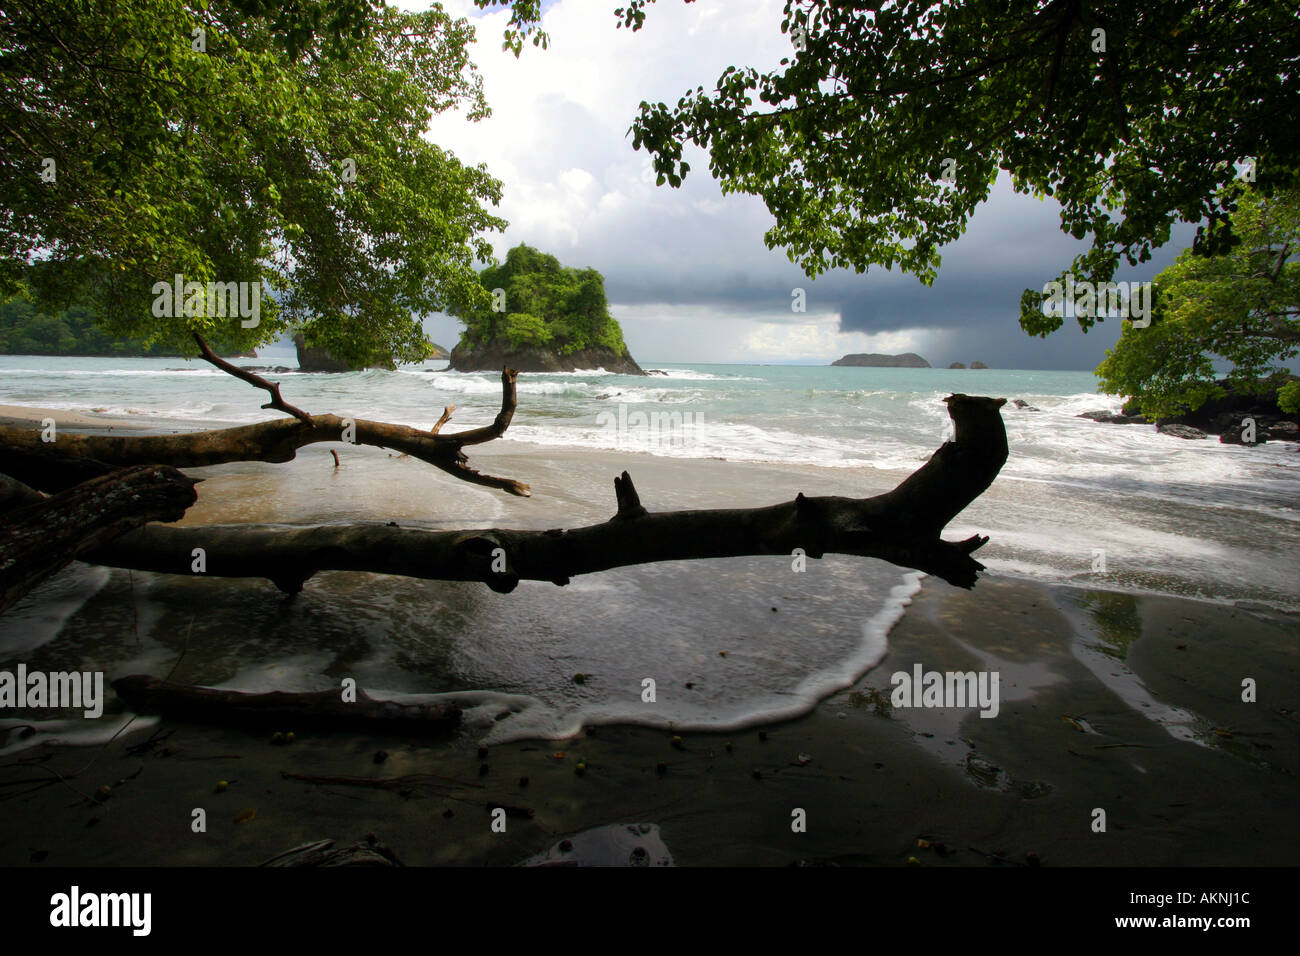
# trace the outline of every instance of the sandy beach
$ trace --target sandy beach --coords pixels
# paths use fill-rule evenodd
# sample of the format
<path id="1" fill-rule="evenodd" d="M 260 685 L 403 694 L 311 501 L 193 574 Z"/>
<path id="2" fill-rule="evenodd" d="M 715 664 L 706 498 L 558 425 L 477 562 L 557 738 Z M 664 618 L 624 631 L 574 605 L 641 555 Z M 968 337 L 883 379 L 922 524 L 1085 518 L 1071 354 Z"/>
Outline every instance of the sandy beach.
<path id="1" fill-rule="evenodd" d="M 558 862 L 781 866 L 799 862 L 892 866 L 1291 865 L 1297 837 L 1300 690 L 1297 616 L 1264 608 L 1038 583 L 989 573 L 969 593 L 928 578 L 888 637 L 888 652 L 864 677 L 797 719 L 719 733 L 673 733 L 656 727 L 601 725 L 564 740 L 521 740 L 485 748 L 471 732 L 432 742 L 389 736 L 297 732 L 291 745 L 275 745 L 266 733 L 146 719 L 105 745 L 36 747 L 0 756 L 0 866 L 254 865 L 306 841 L 354 842 L 371 832 L 409 865 L 514 865 L 546 855 Z M 348 449 L 336 474 L 324 446 L 309 447 L 288 465 L 241 464 L 194 470 L 207 480 L 184 523 L 357 520 L 358 515 L 430 527 L 497 525 L 541 528 L 603 520 L 613 511 L 612 474 L 629 467 L 650 509 L 680 507 L 685 489 L 731 489 L 727 506 L 765 505 L 794 493 L 870 495 L 894 486 L 898 474 L 622 455 L 501 443 L 475 450 L 473 465 L 533 483 L 533 499 L 510 499 L 411 470 L 423 467 L 373 449 Z M 996 670 L 1001 676 L 1001 704 L 994 720 L 971 709 L 892 707 L 890 676 L 918 665 L 940 671 Z M 67 626 L 67 641 L 128 624 L 114 595 L 126 572 L 113 571 L 111 581 Z M 345 585 L 345 575 L 323 574 L 294 600 L 300 608 Z M 186 601 L 224 601 L 224 582 L 187 582 Z M 109 427 L 98 419 L 54 412 L 61 427 Z M 197 648 L 185 657 L 174 679 L 204 672 Z M 493 831 L 491 806 L 510 807 L 505 832 Z M 26 419 L 45 413 L 4 405 L 0 415 Z M 206 810 L 207 833 L 189 827 L 194 809 Z M 1257 702 L 1242 701 L 1242 681 L 1257 681 Z M 798 654 L 799 626 L 791 625 L 790 654 Z M 1105 810 L 1106 832 L 1095 832 L 1096 810 Z M 267 603 L 286 601 L 263 583 Z"/>

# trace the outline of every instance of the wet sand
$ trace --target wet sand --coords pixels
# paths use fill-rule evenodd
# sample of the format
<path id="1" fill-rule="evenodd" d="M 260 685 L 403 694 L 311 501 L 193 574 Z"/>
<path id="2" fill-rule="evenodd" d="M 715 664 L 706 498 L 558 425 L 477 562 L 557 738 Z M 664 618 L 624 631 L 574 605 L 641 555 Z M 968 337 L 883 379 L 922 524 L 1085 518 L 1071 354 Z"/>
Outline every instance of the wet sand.
<path id="1" fill-rule="evenodd" d="M 1111 595 L 1117 624 L 1082 641 L 1125 651 L 1098 674 L 1081 662 L 1059 604 L 1072 605 L 1082 594 L 987 578 L 971 593 L 929 583 L 891 635 L 889 656 L 851 690 L 831 697 L 803 719 L 734 733 L 686 735 L 677 748 L 666 732 L 636 727 L 602 727 L 566 741 L 521 742 L 492 748 L 480 759 L 475 741 L 460 735 L 436 743 L 382 736 L 298 733 L 293 744 L 276 745 L 264 734 L 164 721 L 99 748 L 53 748 L 15 753 L 1 761 L 0 865 L 131 865 L 254 865 L 301 843 L 327 838 L 348 844 L 372 832 L 409 864 L 514 865 L 592 827 L 654 823 L 677 865 L 785 865 L 801 861 L 872 865 L 1289 865 L 1294 862 L 1300 759 L 1294 618 L 1181 600 Z M 977 668 L 980 657 L 1001 661 L 1002 701 L 997 718 L 983 719 L 974 711 L 886 708 L 894 670 Z M 1129 674 L 1162 702 L 1192 712 L 1191 740 L 1178 740 L 1144 708 L 1124 701 Z M 322 777 L 410 779 L 382 788 L 287 779 L 284 772 Z M 492 831 L 489 804 L 529 809 L 533 816 L 508 815 L 505 833 Z M 1240 702 L 1241 676 L 1259 680 L 1259 703 Z M 189 829 L 195 807 L 207 811 L 207 833 Z M 1094 809 L 1106 810 L 1106 833 L 1093 832 Z M 797 809 L 806 811 L 806 833 L 791 828 Z M 67 782 L 18 784 L 59 774 Z M 153 736 L 156 742 L 144 753 L 128 752 Z M 92 796 L 101 785 L 113 790 L 101 803 Z"/>
<path id="2" fill-rule="evenodd" d="M 668 731 L 605 725 L 564 741 L 522 741 L 478 751 L 478 741 L 465 732 L 441 741 L 300 731 L 290 745 L 273 744 L 268 734 L 165 721 L 131 730 L 105 746 L 34 748 L 0 757 L 0 866 L 254 865 L 301 843 L 328 838 L 347 844 L 373 833 L 408 864 L 512 865 L 554 848 L 592 829 L 612 825 L 652 824 L 677 865 L 785 865 L 801 861 L 888 866 L 1083 865 L 1292 865 L 1297 842 L 1300 756 L 1300 618 L 1278 612 L 1181 599 L 1049 586 L 989 574 L 969 593 L 929 578 L 890 637 L 888 655 L 849 690 L 833 695 L 801 719 L 723 734 L 685 734 L 676 746 Z M 686 484 L 732 488 L 728 506 L 757 505 L 804 493 L 872 494 L 893 486 L 899 476 L 873 471 L 817 470 L 540 449 L 503 442 L 474 451 L 474 466 L 535 483 L 534 499 L 511 499 L 452 482 L 392 483 L 392 496 L 338 482 L 323 445 L 304 450 L 290 466 L 232 465 L 212 469 L 186 522 L 343 519 L 368 509 L 400 521 L 441 527 L 489 522 L 527 528 L 605 519 L 614 509 L 608 471 L 619 461 L 633 472 L 647 507 L 675 507 Z M 1001 677 L 1000 712 L 990 720 L 969 709 L 892 708 L 890 674 L 924 670 L 995 670 Z M 364 461 L 379 477 L 420 465 L 370 449 L 350 449 L 340 473 Z M 284 774 L 388 780 L 382 787 L 286 778 Z M 490 805 L 511 806 L 504 833 L 493 831 Z M 1245 678 L 1258 682 L 1258 703 L 1241 701 Z M 195 808 L 206 811 L 207 833 L 190 828 Z M 283 468 L 271 494 L 263 471 Z M 1098 808 L 1106 812 L 1106 832 L 1093 830 Z M 807 819 L 803 833 L 791 826 L 799 809 Z"/>

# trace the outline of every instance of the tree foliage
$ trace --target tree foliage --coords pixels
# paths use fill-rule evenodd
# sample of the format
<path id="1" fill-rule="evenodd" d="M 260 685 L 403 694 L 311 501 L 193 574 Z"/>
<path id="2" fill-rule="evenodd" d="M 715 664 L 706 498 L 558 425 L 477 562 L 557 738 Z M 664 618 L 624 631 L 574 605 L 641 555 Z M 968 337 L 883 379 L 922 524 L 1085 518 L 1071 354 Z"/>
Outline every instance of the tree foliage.
<path id="1" fill-rule="evenodd" d="M 0 103 L 0 294 L 13 294 L 25 281 L 38 302 L 56 309 L 83 295 L 110 332 L 192 352 L 194 330 L 248 349 L 295 328 L 345 361 L 362 362 L 376 354 L 416 360 L 428 347 L 418 316 L 478 294 L 474 263 L 492 256 L 483 232 L 505 226 L 484 207 L 499 202 L 501 186 L 483 167 L 469 167 L 422 137 L 433 114 L 463 106 L 472 120 L 487 114 L 479 78 L 467 56 L 474 29 L 437 8 L 408 14 L 368 0 L 275 4 L 252 0 L 107 0 L 97 3 L 33 0 L 0 11 L 0 69 L 8 95 Z M 203 312 L 160 319 L 153 312 L 155 285 L 179 274 L 188 282 L 256 282 L 264 289 L 259 323 L 250 326 Z"/>
<path id="2" fill-rule="evenodd" d="M 510 249 L 504 263 L 484 269 L 479 276 L 480 289 L 486 294 L 486 306 L 462 306 L 454 310 L 466 327 L 461 342 L 474 349 L 505 341 L 511 346 L 545 345 L 565 354 L 596 347 L 608 348 L 621 357 L 626 351 L 620 326 L 609 312 L 602 275 L 597 270 L 564 268 L 555 257 L 523 244 Z"/>
<path id="3" fill-rule="evenodd" d="M 1250 167 L 1258 189 L 1268 196 L 1298 183 L 1296 114 L 1300 98 L 1300 20 L 1294 0 L 1266 4 L 1234 0 L 1014 0 L 788 0 L 781 31 L 791 35 L 792 53 L 771 73 L 731 65 L 712 86 L 687 91 L 675 105 L 643 102 L 631 130 L 635 144 L 651 153 L 660 184 L 678 186 L 691 169 L 682 152 L 687 141 L 705 148 L 723 191 L 759 195 L 776 221 L 764 238 L 813 276 L 833 267 L 897 266 L 930 284 L 941 267 L 940 248 L 958 238 L 1002 170 L 1018 191 L 1058 200 L 1063 232 L 1092 242 L 1067 271 L 1078 281 L 1109 282 L 1120 264 L 1146 262 L 1179 221 L 1202 224 L 1195 249 L 1211 255 L 1231 247 L 1231 195 L 1221 188 Z M 1044 336 L 1062 325 L 1061 316 L 1044 315 L 1039 288 L 1021 296 L 1021 326 Z M 515 3 L 512 25 L 516 53 L 528 28 L 541 25 L 533 4 Z M 620 26 L 641 29 L 649 0 L 633 0 L 615 11 Z M 1097 318 L 1078 317 L 1086 330 Z"/>
<path id="4" fill-rule="evenodd" d="M 141 338 L 113 336 L 104 330 L 95 311 L 84 305 L 74 305 L 52 313 L 40 311 L 25 295 L 14 295 L 0 302 L 0 354 L 102 356 L 176 355 L 156 345 L 151 346 Z M 218 338 L 212 345 L 219 354 L 228 354 L 230 349 Z"/>
<path id="5" fill-rule="evenodd" d="M 1135 397 L 1143 414 L 1153 419 L 1199 408 L 1208 398 L 1221 396 L 1225 390 L 1216 384 L 1215 360 L 1232 364 L 1227 380 L 1239 390 L 1259 392 L 1269 389 L 1286 370 L 1280 364 L 1300 353 L 1300 190 L 1294 189 L 1271 199 L 1242 188 L 1231 226 L 1240 243 L 1226 254 L 1210 257 L 1195 255 L 1188 249 L 1155 279 L 1155 299 L 1149 328 L 1126 325 L 1116 345 L 1096 371 L 1105 391 Z M 1286 411 L 1300 411 L 1296 385 L 1284 386 L 1279 401 Z"/>

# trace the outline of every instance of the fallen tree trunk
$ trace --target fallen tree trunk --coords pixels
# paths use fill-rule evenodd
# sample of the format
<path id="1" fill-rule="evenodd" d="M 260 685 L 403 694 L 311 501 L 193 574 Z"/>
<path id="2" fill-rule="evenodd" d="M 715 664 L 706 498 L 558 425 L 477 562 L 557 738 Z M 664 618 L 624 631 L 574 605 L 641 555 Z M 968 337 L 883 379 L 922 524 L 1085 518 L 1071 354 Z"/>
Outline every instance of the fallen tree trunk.
<path id="1" fill-rule="evenodd" d="M 321 570 L 366 571 L 429 579 L 482 581 L 497 592 L 511 592 L 521 579 L 567 583 L 571 577 L 621 566 L 675 560 L 792 553 L 797 547 L 815 559 L 828 552 L 874 557 L 930 573 L 954 585 L 972 588 L 983 565 L 970 556 L 989 539 L 978 535 L 957 543 L 940 539 L 943 527 L 991 484 L 1007 457 L 1006 435 L 999 410 L 1005 400 L 953 394 L 946 401 L 955 426 L 955 440 L 945 443 L 925 465 L 888 493 L 866 499 L 797 496 L 793 501 L 762 508 L 683 511 L 650 514 L 642 507 L 627 471 L 615 480 L 617 514 L 602 524 L 570 530 L 527 531 L 503 529 L 434 532 L 385 526 L 317 527 L 290 530 L 207 527 L 146 527 L 84 557 L 95 564 L 189 575 L 192 548 L 205 548 L 208 575 L 267 578 L 291 594 Z"/>
<path id="2" fill-rule="evenodd" d="M 149 465 L 111 473 L 91 480 L 59 494 L 9 511 L 0 530 L 0 612 L 12 605 L 32 587 L 89 550 L 100 548 L 116 537 L 151 521 L 177 521 L 196 499 L 195 480 L 168 466 Z"/>
<path id="3" fill-rule="evenodd" d="M 111 682 L 115 692 L 133 711 L 184 720 L 287 731 L 307 729 L 390 733 L 411 736 L 438 736 L 456 729 L 462 716 L 459 706 L 450 703 L 412 704 L 375 700 L 358 688 L 355 702 L 345 702 L 340 691 L 297 693 L 277 692 L 253 694 L 171 682 L 147 675 L 131 675 Z"/>
<path id="4" fill-rule="evenodd" d="M 401 425 L 329 415 L 286 418 L 233 428 L 167 435 L 102 435 L 60 434 L 56 443 L 42 443 L 39 429 L 0 425 L 0 470 L 41 491 L 56 491 L 109 467 L 164 463 L 180 469 L 239 461 L 289 462 L 301 447 L 320 442 L 346 442 L 392 449 L 426 462 L 462 480 L 524 496 L 530 495 L 529 485 L 517 480 L 481 474 L 468 466 L 463 447 L 492 441 L 506 432 L 517 405 L 515 370 L 507 369 L 502 372 L 502 404 L 491 425 L 450 434 L 439 431 L 449 413 L 445 412 L 434 430 L 426 431 Z"/>

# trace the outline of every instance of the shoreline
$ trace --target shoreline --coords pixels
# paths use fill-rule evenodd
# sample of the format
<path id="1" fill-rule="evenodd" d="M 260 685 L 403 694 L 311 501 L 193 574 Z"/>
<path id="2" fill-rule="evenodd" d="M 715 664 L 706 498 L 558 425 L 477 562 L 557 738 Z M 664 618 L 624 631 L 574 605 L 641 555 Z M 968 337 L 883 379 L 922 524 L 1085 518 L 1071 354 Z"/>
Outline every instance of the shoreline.
<path id="1" fill-rule="evenodd" d="M 928 577 L 888 634 L 886 655 L 850 688 L 830 695 L 800 717 L 727 732 L 681 733 L 628 723 L 596 725 L 562 741 L 533 739 L 489 746 L 480 760 L 478 735 L 465 730 L 445 740 L 299 732 L 292 746 L 273 746 L 266 734 L 172 721 L 141 721 L 106 746 L 29 748 L 0 759 L 0 866 L 254 865 L 299 844 L 326 838 L 347 845 L 373 832 L 405 862 L 418 865 L 514 865 L 552 850 L 561 839 L 573 839 L 579 862 L 612 863 L 595 828 L 647 823 L 677 864 L 785 866 L 797 862 L 890 866 L 1075 865 L 1289 865 L 1297 837 L 1300 691 L 1296 613 L 1072 582 L 1053 584 L 991 573 L 967 593 Z M 533 445 L 504 441 L 475 450 L 474 466 L 534 482 L 534 499 L 510 499 L 456 482 L 438 486 L 437 515 L 431 515 L 426 484 L 405 463 L 376 449 L 347 450 L 340 479 L 322 449 L 305 449 L 285 465 L 237 464 L 197 469 L 207 479 L 183 524 L 376 520 L 374 488 L 383 488 L 383 516 L 413 527 L 550 527 L 559 513 L 576 524 L 608 518 L 620 454 L 552 448 L 543 460 Z M 768 504 L 794 491 L 867 495 L 893 488 L 899 472 L 737 462 L 691 462 L 646 455 L 632 469 L 649 508 L 679 507 L 729 487 L 731 507 Z M 999 716 L 985 720 L 973 709 L 889 707 L 892 674 L 919 666 L 928 671 L 995 671 L 1001 676 Z M 503 834 L 491 831 L 488 804 L 522 808 Z M 188 815 L 198 806 L 208 812 L 208 833 L 192 833 Z M 1257 680 L 1259 703 L 1240 701 L 1242 679 Z M 78 425 L 74 413 L 54 412 L 71 427 L 120 427 L 134 423 Z M 321 600 L 332 587 L 313 581 L 303 601 Z M 1107 810 L 1108 833 L 1092 832 L 1092 813 Z M 795 808 L 807 812 L 807 832 L 790 829 Z M 57 773 L 68 782 L 14 784 Z M 110 695 L 104 718 L 120 716 L 120 704 Z M 369 787 L 356 781 L 406 779 Z M 315 784 L 283 773 L 330 779 Z"/>
<path id="2" fill-rule="evenodd" d="M 37 849 L 46 865 L 254 865 L 300 843 L 329 838 L 346 845 L 371 832 L 412 865 L 514 865 L 601 826 L 651 824 L 677 864 L 785 866 L 799 861 L 845 865 L 1289 865 L 1297 834 L 1293 809 L 1300 794 L 1296 647 L 1277 641 L 1295 629 L 1295 619 L 1162 598 L 1116 598 L 1097 616 L 1111 631 L 1081 637 L 1115 653 L 1100 670 L 1079 657 L 1057 593 L 1017 582 L 985 578 L 971 593 L 928 582 L 890 634 L 887 656 L 850 689 L 833 695 L 803 717 L 729 733 L 687 733 L 676 747 L 668 731 L 628 725 L 598 726 L 563 741 L 522 741 L 490 747 L 481 759 L 474 739 L 459 734 L 445 741 L 301 732 L 290 746 L 274 746 L 265 734 L 164 720 L 99 747 L 52 747 L 8 756 L 0 773 L 7 822 L 0 830 L 0 865 L 30 865 Z M 893 671 L 979 667 L 982 663 L 1002 672 L 1002 709 L 994 720 L 969 710 L 884 707 Z M 1131 675 L 1164 705 L 1196 715 L 1196 740 L 1179 739 L 1122 690 Z M 1259 705 L 1234 700 L 1243 655 L 1261 684 Z M 488 804 L 522 808 L 503 834 L 490 831 Z M 71 779 L 23 792 L 5 783 L 54 771 Z M 185 824 L 194 806 L 208 810 L 209 833 L 194 835 Z M 89 794 L 104 784 L 113 788 L 107 800 L 79 799 L 68 787 Z M 1110 814 L 1107 834 L 1090 829 L 1097 806 Z M 791 831 L 794 808 L 807 811 L 807 832 Z M 355 780 L 401 777 L 406 781 L 368 788 Z M 284 772 L 322 778 L 318 784 L 283 776 Z M 233 822 L 250 808 L 254 819 Z"/>

